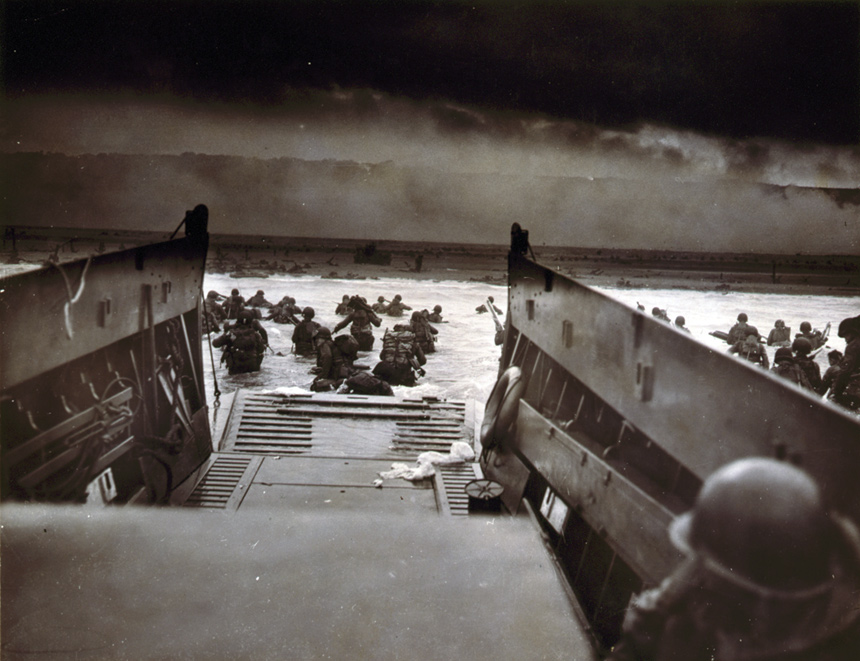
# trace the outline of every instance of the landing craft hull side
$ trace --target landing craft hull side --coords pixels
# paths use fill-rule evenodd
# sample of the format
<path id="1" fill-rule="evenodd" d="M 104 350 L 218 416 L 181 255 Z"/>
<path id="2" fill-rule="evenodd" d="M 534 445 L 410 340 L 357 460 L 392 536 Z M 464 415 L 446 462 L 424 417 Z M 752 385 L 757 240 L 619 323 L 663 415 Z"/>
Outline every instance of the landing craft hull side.
<path id="1" fill-rule="evenodd" d="M 577 596 L 603 644 L 611 645 L 620 630 L 620 620 L 630 595 L 665 578 L 681 557 L 669 542 L 666 529 L 674 516 L 691 507 L 702 480 L 718 467 L 742 456 L 775 456 L 797 463 L 814 475 L 832 505 L 856 519 L 860 518 L 856 479 L 860 464 L 860 422 L 841 409 L 737 358 L 713 350 L 669 326 L 513 252 L 509 259 L 509 290 L 507 330 L 499 374 L 511 365 L 520 367 L 527 384 L 510 437 L 484 459 L 484 472 L 506 485 L 506 505 L 515 510 L 522 495 L 540 515 Z"/>
<path id="2" fill-rule="evenodd" d="M 202 375 L 201 295 L 208 242 L 205 206 L 192 212 L 194 236 L 88 258 L 5 278 L 0 289 L 0 312 L 4 321 L 0 350 L 0 440 L 2 444 L 2 499 L 82 501 L 88 488 L 99 487 L 104 500 L 118 502 L 162 500 L 212 452 Z"/>
<path id="3" fill-rule="evenodd" d="M 0 355 L 0 387 L 4 390 L 144 330 L 149 326 L 148 314 L 149 296 L 155 325 L 196 309 L 203 281 L 206 246 L 198 247 L 185 239 L 149 245 L 20 274 L 4 279 L 0 299 L 0 310 L 4 323 Z M 80 296 L 70 304 L 80 289 Z"/>

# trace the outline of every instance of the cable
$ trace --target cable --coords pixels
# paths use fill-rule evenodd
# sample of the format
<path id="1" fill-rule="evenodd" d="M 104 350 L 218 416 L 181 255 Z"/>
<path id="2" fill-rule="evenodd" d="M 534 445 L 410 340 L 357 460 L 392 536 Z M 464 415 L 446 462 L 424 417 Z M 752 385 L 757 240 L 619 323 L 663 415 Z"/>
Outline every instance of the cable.
<path id="1" fill-rule="evenodd" d="M 207 343 L 209 347 L 210 359 L 212 367 L 212 371 L 214 386 L 214 398 L 213 407 L 220 407 L 220 397 L 221 393 L 218 387 L 216 372 L 214 361 L 214 355 L 211 342 L 211 325 L 207 320 Z"/>

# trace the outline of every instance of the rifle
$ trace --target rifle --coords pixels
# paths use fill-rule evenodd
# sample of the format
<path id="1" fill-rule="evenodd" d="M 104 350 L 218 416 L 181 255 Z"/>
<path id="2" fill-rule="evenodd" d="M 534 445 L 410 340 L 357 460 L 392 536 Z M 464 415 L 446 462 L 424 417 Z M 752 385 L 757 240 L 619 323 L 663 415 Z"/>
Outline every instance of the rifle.
<path id="1" fill-rule="evenodd" d="M 496 332 L 500 332 L 504 331 L 504 325 L 499 321 L 498 316 L 495 310 L 494 305 L 488 298 L 486 304 L 491 314 L 496 328 Z"/>

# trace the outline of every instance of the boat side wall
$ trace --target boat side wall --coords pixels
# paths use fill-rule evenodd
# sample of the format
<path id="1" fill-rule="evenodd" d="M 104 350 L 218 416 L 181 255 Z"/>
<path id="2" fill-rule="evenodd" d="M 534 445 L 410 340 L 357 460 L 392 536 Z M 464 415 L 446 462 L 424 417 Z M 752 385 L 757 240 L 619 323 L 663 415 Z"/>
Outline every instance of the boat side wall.
<path id="1" fill-rule="evenodd" d="M 0 314 L 4 320 L 0 342 L 0 390 L 4 391 L 29 379 L 184 313 L 197 309 L 203 282 L 207 242 L 183 239 L 140 247 L 29 272 L 4 279 L 0 288 Z M 149 298 L 154 319 L 148 320 Z"/>
<path id="2" fill-rule="evenodd" d="M 524 258 L 511 257 L 509 297 L 509 337 L 521 333 L 520 344 L 528 341 L 560 364 L 631 425 L 701 479 L 729 461 L 751 455 L 784 457 L 808 470 L 819 481 L 830 504 L 856 519 L 860 519 L 860 501 L 857 497 L 856 475 L 860 465 L 860 424 L 854 416 L 766 371 L 711 349 L 666 324 L 646 316 L 602 294 Z M 504 355 L 510 359 L 512 347 L 506 347 Z"/>

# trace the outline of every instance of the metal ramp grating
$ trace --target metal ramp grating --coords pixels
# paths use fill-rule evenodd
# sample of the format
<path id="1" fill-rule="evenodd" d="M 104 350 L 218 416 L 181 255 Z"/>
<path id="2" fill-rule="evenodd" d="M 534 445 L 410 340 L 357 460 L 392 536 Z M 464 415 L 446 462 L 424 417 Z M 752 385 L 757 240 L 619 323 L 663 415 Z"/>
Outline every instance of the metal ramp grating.
<path id="1" fill-rule="evenodd" d="M 465 485 L 476 479 L 483 477 L 479 464 L 457 464 L 437 466 L 435 483 L 439 501 L 439 507 L 441 512 L 455 516 L 464 516 L 469 514 L 468 505 L 468 496 L 465 490 Z"/>
<path id="2" fill-rule="evenodd" d="M 343 456 L 385 458 L 407 461 L 426 451 L 448 452 L 454 441 L 472 442 L 472 434 L 467 425 L 466 402 L 442 400 L 432 397 L 417 399 L 320 393 L 293 395 L 239 391 L 234 399 L 231 420 L 220 449 L 225 452 L 234 452 L 259 456 Z"/>
<path id="3" fill-rule="evenodd" d="M 197 485 L 182 506 L 216 509 L 236 509 L 250 482 L 261 462 L 260 458 L 237 455 L 218 455 L 203 478 Z"/>

